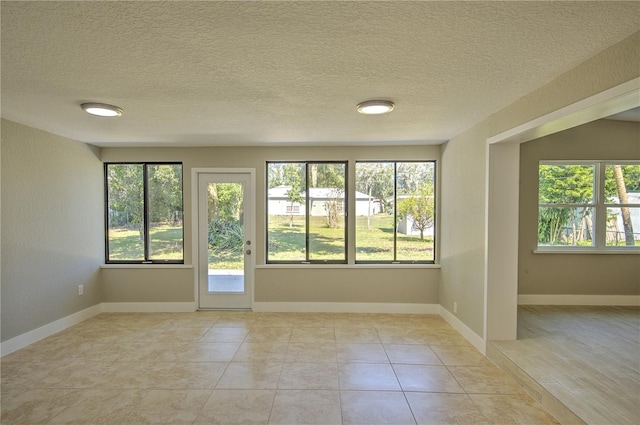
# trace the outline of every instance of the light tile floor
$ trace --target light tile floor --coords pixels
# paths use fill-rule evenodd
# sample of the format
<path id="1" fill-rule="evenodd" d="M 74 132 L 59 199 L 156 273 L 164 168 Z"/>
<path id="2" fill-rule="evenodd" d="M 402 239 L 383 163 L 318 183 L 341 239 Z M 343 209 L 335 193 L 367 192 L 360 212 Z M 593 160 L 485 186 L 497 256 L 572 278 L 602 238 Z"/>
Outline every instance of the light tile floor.
<path id="1" fill-rule="evenodd" d="M 80 425 L 201 424 L 551 424 L 558 423 L 504 373 L 478 352 L 438 315 L 262 313 L 241 312 L 199 312 L 195 313 L 131 314 L 102 314 L 5 357 L 1 361 L 1 424 L 76 424 Z"/>
<path id="2" fill-rule="evenodd" d="M 640 307 L 572 306 L 518 306 L 518 339 L 514 341 L 492 341 L 491 345 L 509 361 L 505 369 L 529 382 L 534 392 L 545 392 L 550 395 L 541 399 L 544 405 L 548 400 L 550 409 L 554 404 L 569 411 L 576 418 L 571 423 L 584 423 L 592 425 L 640 425 Z"/>

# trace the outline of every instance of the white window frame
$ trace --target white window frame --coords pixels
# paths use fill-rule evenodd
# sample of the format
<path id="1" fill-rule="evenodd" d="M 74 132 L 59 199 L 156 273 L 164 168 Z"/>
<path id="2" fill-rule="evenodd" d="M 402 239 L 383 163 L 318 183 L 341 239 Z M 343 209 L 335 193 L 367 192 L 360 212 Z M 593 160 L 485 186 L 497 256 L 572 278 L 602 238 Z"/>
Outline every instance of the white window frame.
<path id="1" fill-rule="evenodd" d="M 640 161 L 582 160 L 540 160 L 538 166 L 538 173 L 541 165 L 575 165 L 594 166 L 594 179 L 593 184 L 594 196 L 593 203 L 557 204 L 540 203 L 539 190 L 537 194 L 538 200 L 538 215 L 540 207 L 586 207 L 594 209 L 593 218 L 593 227 L 594 237 L 592 246 L 546 246 L 536 243 L 537 247 L 534 253 L 611 253 L 640 254 L 640 246 L 629 247 L 625 246 L 606 246 L 606 216 L 607 208 L 620 208 L 625 207 L 640 208 L 640 203 L 615 204 L 606 202 L 605 187 L 606 174 L 605 170 L 607 165 L 640 165 Z M 538 175 L 538 191 L 539 189 L 539 173 Z M 536 230 L 538 225 L 538 220 L 536 220 Z"/>

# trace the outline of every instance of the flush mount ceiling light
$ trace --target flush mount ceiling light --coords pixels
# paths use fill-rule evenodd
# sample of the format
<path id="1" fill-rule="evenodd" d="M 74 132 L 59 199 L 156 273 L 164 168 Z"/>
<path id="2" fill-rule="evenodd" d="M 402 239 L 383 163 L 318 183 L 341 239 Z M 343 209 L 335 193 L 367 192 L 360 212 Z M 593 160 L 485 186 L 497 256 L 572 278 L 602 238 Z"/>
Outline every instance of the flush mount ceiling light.
<path id="1" fill-rule="evenodd" d="M 123 110 L 119 107 L 107 104 L 99 103 L 84 103 L 80 105 L 84 111 L 92 115 L 104 117 L 117 117 L 123 115 Z"/>
<path id="2" fill-rule="evenodd" d="M 357 105 L 357 111 L 362 114 L 382 114 L 390 112 L 394 109 L 394 103 L 390 101 L 384 100 L 371 100 L 362 102 Z"/>

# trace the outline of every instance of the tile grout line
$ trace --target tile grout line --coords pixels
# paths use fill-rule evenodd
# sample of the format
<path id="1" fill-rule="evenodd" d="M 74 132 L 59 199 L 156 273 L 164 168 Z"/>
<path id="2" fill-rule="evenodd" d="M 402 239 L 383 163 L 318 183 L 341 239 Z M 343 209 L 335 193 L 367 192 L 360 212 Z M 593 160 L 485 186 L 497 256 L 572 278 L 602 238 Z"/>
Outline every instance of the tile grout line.
<path id="1" fill-rule="evenodd" d="M 372 325 L 378 340 L 378 343 L 366 342 L 345 342 L 345 344 L 372 345 L 381 346 L 385 354 L 386 360 L 384 363 L 363 361 L 364 362 L 352 362 L 347 359 L 346 363 L 363 364 L 387 364 L 391 366 L 395 379 L 400 391 L 403 393 L 403 398 L 410 410 L 414 421 L 417 423 L 416 413 L 409 402 L 408 393 L 412 391 L 406 391 L 401 384 L 395 365 L 403 365 L 406 363 L 392 363 L 389 353 L 390 346 L 395 344 L 392 342 L 386 344 L 381 341 L 379 334 L 379 327 Z M 218 386 L 222 378 L 225 374 L 236 356 L 242 345 L 246 343 L 251 330 L 261 328 L 254 325 L 259 323 L 259 318 L 255 322 L 246 325 L 248 331 L 244 336 L 240 342 L 232 342 L 237 345 L 234 352 L 229 360 L 224 362 L 225 366 L 212 388 L 203 388 L 209 391 L 209 395 L 195 417 L 194 422 L 203 414 L 204 407 L 211 398 L 214 392 L 218 390 Z M 284 372 L 284 365 L 292 344 L 293 333 L 290 332 L 287 343 L 287 347 L 281 361 L 276 362 L 281 365 L 277 380 L 274 396 L 271 402 L 271 408 L 268 419 L 271 421 L 277 393 L 282 389 L 278 387 Z M 229 343 L 225 341 L 220 342 L 215 340 L 209 341 L 203 340 L 204 336 L 211 330 L 215 328 L 215 324 L 220 322 L 222 318 L 219 318 L 208 327 L 207 330 L 198 337 L 192 340 L 185 340 L 180 344 L 183 346 L 212 343 Z M 340 378 L 340 370 L 338 369 L 338 385 L 339 405 L 342 422 L 344 423 L 342 392 L 348 392 L 348 390 L 343 388 L 342 380 Z M 441 356 L 436 353 L 430 346 L 424 342 L 417 344 L 407 344 L 406 342 L 403 344 L 397 343 L 396 345 L 408 345 L 416 347 L 427 347 L 442 364 L 449 373 L 453 375 L 448 365 L 444 365 Z M 336 333 L 336 329 L 335 325 L 331 327 L 334 339 L 330 343 L 334 349 L 335 360 L 336 367 L 339 366 Z M 204 362 L 191 362 L 189 356 L 185 356 L 172 362 L 161 362 L 153 361 L 151 365 L 169 363 L 192 363 L 196 364 Z M 148 397 L 149 393 L 156 388 L 151 389 L 145 389 L 145 397 Z M 354 391 L 379 392 L 383 390 L 351 390 Z M 301 363 L 325 363 L 309 360 Z M 454 380 L 464 389 L 456 377 L 453 376 Z M 195 321 L 190 327 L 198 327 Z M 179 323 L 175 322 L 172 326 L 179 327 Z M 286 328 L 295 329 L 295 324 Z M 131 388 L 137 388 L 135 384 L 131 384 Z M 328 341 L 322 341 L 317 344 L 324 344 Z M 469 398 L 469 394 L 465 391 L 466 398 Z M 184 390 L 197 389 L 195 388 L 185 388 Z M 204 363 L 223 363 L 221 362 L 207 362 Z M 129 413 L 135 409 L 134 405 L 129 412 Z M 248 363 L 257 363 L 249 360 Z M 132 341 L 135 340 L 132 333 Z M 118 363 L 114 359 L 113 364 Z M 413 365 L 413 362 L 405 364 Z M 422 363 L 418 363 L 415 365 L 422 365 Z M 426 366 L 435 366 L 428 364 Z M 161 330 L 161 327 L 156 328 Z M 267 329 L 270 327 L 263 327 Z M 477 407 L 475 403 L 472 404 Z M 335 362 L 329 362 L 330 364 Z M 129 386 L 124 387 L 129 388 Z"/>

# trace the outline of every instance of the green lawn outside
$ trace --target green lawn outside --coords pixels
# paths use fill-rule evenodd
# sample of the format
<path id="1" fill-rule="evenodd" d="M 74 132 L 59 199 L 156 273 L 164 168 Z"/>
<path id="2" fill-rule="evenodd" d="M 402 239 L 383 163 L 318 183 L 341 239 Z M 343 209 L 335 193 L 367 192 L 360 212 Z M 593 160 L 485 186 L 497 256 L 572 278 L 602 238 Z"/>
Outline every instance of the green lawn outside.
<path id="1" fill-rule="evenodd" d="M 369 218 L 369 227 L 367 228 L 367 216 L 358 216 L 356 219 L 356 261 L 393 261 L 393 216 L 388 214 L 379 214 Z M 425 236 L 422 241 L 418 235 L 406 235 L 399 233 L 397 235 L 397 260 L 402 261 L 433 261 L 434 257 L 434 244 L 433 239 L 429 236 Z"/>
<path id="2" fill-rule="evenodd" d="M 171 260 L 179 260 L 183 258 L 183 234 L 181 225 L 177 227 L 166 225 L 154 225 L 150 231 L 150 256 L 152 259 Z M 109 259 L 119 261 L 144 261 L 144 249 L 140 231 L 123 228 L 110 229 L 109 236 Z"/>
<path id="3" fill-rule="evenodd" d="M 385 214 L 370 217 L 369 229 L 367 226 L 367 217 L 356 217 L 356 261 L 393 261 L 393 217 Z M 270 216 L 269 221 L 269 261 L 305 261 L 305 248 L 304 217 L 294 216 L 290 227 L 291 217 L 285 216 Z M 310 217 L 310 244 L 311 260 L 341 260 L 345 259 L 344 248 L 344 228 L 331 229 L 327 226 L 325 217 Z M 122 229 L 112 229 L 109 234 L 110 260 L 142 261 L 144 257 L 142 241 L 138 230 Z M 163 225 L 154 227 L 150 232 L 151 240 L 151 257 L 159 259 L 182 259 L 182 228 Z M 433 261 L 433 238 L 427 237 L 421 241 L 419 236 L 398 234 L 397 243 L 398 260 Z M 211 269 L 242 269 L 244 247 L 240 246 L 235 250 L 218 251 L 209 249 L 209 261 Z"/>
<path id="4" fill-rule="evenodd" d="M 370 217 L 367 229 L 367 217 L 356 217 L 356 261 L 393 261 L 393 216 L 385 214 Z M 300 261 L 305 259 L 304 252 L 305 246 L 304 217 L 294 215 L 291 227 L 291 216 L 270 216 L 269 221 L 269 261 Z M 310 250 L 312 254 L 311 259 L 344 259 L 344 228 L 331 229 L 326 226 L 326 219 L 322 217 L 310 217 Z M 397 253 L 398 260 L 414 261 L 433 261 L 433 239 L 429 237 L 420 240 L 420 236 L 397 234 Z"/>
<path id="5" fill-rule="evenodd" d="M 616 246 L 623 247 L 627 246 L 624 240 L 621 240 L 617 245 L 612 243 L 607 243 L 607 246 Z M 635 246 L 640 246 L 640 240 L 635 240 Z"/>
<path id="6" fill-rule="evenodd" d="M 305 218 L 301 216 L 293 216 L 293 220 L 290 216 L 269 216 L 269 261 L 305 261 Z M 309 223 L 310 229 L 310 259 L 315 260 L 345 260 L 345 248 L 344 244 L 345 236 L 344 227 L 334 228 L 328 228 L 325 217 L 310 217 Z"/>
<path id="7" fill-rule="evenodd" d="M 543 243 L 539 242 L 537 246 L 552 247 L 571 247 L 574 246 L 569 244 L 563 243 L 556 243 L 552 244 L 548 243 Z M 624 239 L 622 239 L 616 244 L 611 242 L 607 242 L 606 247 L 627 247 L 626 243 Z M 578 241 L 576 247 L 592 247 L 593 245 L 592 241 Z M 635 240 L 635 246 L 638 247 L 640 246 L 640 240 Z"/>

